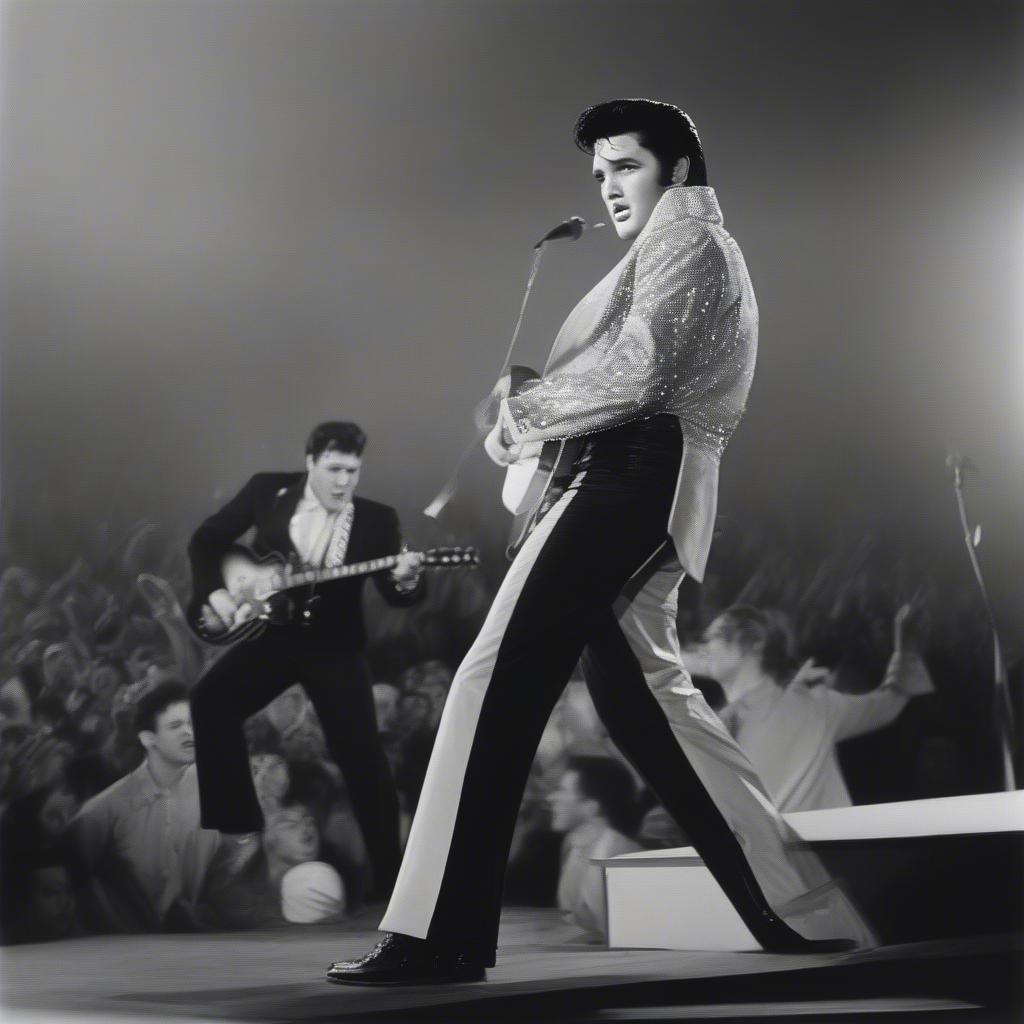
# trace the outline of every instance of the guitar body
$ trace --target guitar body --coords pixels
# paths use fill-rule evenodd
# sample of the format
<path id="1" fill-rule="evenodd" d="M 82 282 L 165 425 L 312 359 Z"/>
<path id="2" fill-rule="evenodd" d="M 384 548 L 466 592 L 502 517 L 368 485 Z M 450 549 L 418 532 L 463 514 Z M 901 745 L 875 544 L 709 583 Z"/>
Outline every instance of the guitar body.
<path id="1" fill-rule="evenodd" d="M 195 630 L 200 639 L 215 646 L 227 646 L 244 639 L 253 639 L 263 633 L 269 625 L 278 625 L 296 621 L 296 603 L 291 594 L 279 589 L 280 577 L 287 572 L 287 562 L 283 556 L 273 553 L 261 558 L 243 545 L 234 545 L 225 555 L 221 563 L 221 574 L 225 589 L 238 601 L 250 605 L 251 613 L 246 619 L 219 633 L 209 633 L 200 626 Z"/>
<path id="2" fill-rule="evenodd" d="M 261 558 L 243 546 L 237 545 L 231 548 L 222 560 L 220 568 L 224 586 L 233 595 L 251 593 L 253 597 L 259 599 L 264 598 L 273 592 L 275 577 L 286 571 L 287 563 L 283 556 L 275 552 Z"/>
<path id="3" fill-rule="evenodd" d="M 502 491 L 503 505 L 516 516 L 507 550 L 509 559 L 515 555 L 546 511 L 545 505 L 553 479 L 569 475 L 581 448 L 581 438 L 544 441 L 540 453 L 536 457 L 523 459 L 508 467 Z M 540 378 L 536 371 L 524 366 L 512 366 L 501 386 L 508 396 L 517 395 L 525 383 Z"/>

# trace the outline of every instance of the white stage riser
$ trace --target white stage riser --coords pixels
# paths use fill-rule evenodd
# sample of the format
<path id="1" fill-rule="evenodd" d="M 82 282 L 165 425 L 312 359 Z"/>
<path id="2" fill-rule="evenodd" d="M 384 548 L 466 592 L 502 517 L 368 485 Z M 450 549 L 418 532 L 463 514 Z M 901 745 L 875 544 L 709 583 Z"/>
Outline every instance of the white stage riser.
<path id="1" fill-rule="evenodd" d="M 884 944 L 1024 931 L 1024 791 L 798 813 L 785 816 L 842 885 Z M 678 850 L 647 851 L 605 861 L 610 945 L 616 947 L 743 951 L 759 948 L 692 847 Z"/>

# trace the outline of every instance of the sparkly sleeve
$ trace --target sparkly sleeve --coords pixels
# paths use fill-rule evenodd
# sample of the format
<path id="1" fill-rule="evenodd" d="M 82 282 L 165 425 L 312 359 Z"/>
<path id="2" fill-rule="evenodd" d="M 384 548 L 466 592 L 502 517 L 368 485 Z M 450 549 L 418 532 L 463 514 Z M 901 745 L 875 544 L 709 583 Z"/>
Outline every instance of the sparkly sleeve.
<path id="1" fill-rule="evenodd" d="M 580 372 L 562 371 L 526 385 L 522 392 L 503 403 L 504 420 L 514 441 L 537 441 L 582 435 L 650 416 L 686 400 L 688 390 L 708 386 L 700 371 L 714 356 L 715 342 L 712 327 L 726 287 L 727 269 L 725 257 L 711 232 L 684 222 L 673 224 L 645 240 L 636 258 L 632 298 L 621 317 L 613 318 L 604 336 L 595 340 L 594 347 L 600 354 L 592 366 Z"/>

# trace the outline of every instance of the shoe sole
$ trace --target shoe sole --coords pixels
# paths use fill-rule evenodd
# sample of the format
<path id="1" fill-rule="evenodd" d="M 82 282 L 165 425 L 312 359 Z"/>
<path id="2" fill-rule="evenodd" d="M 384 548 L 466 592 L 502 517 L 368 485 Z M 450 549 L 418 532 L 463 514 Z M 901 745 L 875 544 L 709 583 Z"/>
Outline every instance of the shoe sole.
<path id="1" fill-rule="evenodd" d="M 765 952 L 778 955 L 816 955 L 852 952 L 859 948 L 856 940 L 844 939 L 836 939 L 834 940 L 809 940 L 808 944 L 794 947 L 764 946 L 761 952 Z"/>
<path id="2" fill-rule="evenodd" d="M 376 987 L 429 986 L 470 983 L 486 981 L 486 975 L 482 974 L 478 976 L 455 977 L 440 979 L 403 980 L 377 981 L 362 979 L 344 979 L 327 976 L 326 981 L 333 984 L 345 986 Z"/>

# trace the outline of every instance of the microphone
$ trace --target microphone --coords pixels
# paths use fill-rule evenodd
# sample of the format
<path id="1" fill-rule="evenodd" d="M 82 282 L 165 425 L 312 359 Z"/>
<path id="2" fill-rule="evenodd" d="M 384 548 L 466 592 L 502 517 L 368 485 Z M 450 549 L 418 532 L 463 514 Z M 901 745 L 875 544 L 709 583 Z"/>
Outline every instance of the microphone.
<path id="1" fill-rule="evenodd" d="M 539 249 L 548 241 L 564 238 L 574 241 L 580 238 L 586 225 L 585 219 L 578 216 L 572 216 L 554 227 L 535 244 L 534 249 Z"/>
<path id="2" fill-rule="evenodd" d="M 978 467 L 969 456 L 965 456 L 963 453 L 951 450 L 947 454 L 945 461 L 946 468 L 953 474 L 955 480 L 959 481 L 963 475 L 970 473 L 979 474 Z"/>

